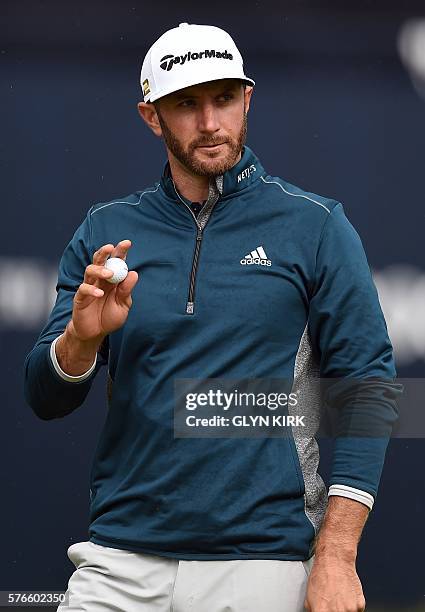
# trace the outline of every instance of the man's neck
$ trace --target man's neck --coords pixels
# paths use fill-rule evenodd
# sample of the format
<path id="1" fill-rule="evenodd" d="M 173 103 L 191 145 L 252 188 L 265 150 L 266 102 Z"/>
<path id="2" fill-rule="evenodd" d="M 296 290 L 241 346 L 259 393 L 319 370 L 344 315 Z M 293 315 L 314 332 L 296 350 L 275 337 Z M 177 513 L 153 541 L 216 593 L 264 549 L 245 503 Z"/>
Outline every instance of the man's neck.
<path id="1" fill-rule="evenodd" d="M 206 200 L 208 197 L 209 177 L 196 175 L 191 173 L 187 170 L 176 160 L 169 158 L 171 174 L 175 185 L 179 193 L 190 201 L 195 202 L 200 202 Z"/>
<path id="2" fill-rule="evenodd" d="M 175 185 L 179 193 L 190 201 L 195 202 L 202 202 L 208 198 L 209 188 L 209 176 L 200 176 L 192 173 L 179 162 L 170 152 L 168 156 L 169 160 L 171 174 Z M 239 156 L 235 163 L 236 163 L 240 160 L 241 154 Z"/>

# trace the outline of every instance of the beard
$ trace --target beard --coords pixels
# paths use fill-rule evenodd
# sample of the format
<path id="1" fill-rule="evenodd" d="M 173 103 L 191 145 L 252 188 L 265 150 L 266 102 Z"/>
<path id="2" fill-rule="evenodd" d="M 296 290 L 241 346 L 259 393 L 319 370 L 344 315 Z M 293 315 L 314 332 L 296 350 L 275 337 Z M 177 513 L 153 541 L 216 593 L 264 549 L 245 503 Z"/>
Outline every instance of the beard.
<path id="1" fill-rule="evenodd" d="M 167 147 L 178 161 L 192 173 L 199 176 L 215 177 L 222 174 L 234 166 L 243 147 L 246 141 L 247 133 L 247 114 L 244 109 L 242 125 L 238 135 L 235 139 L 219 137 L 201 137 L 192 142 L 185 148 L 179 139 L 169 128 L 163 118 L 157 107 L 157 113 L 162 132 L 163 137 Z M 228 153 L 224 159 L 215 160 L 211 158 L 207 161 L 198 160 L 195 155 L 195 149 L 200 146 L 216 145 L 214 144 L 226 143 L 229 150 Z"/>

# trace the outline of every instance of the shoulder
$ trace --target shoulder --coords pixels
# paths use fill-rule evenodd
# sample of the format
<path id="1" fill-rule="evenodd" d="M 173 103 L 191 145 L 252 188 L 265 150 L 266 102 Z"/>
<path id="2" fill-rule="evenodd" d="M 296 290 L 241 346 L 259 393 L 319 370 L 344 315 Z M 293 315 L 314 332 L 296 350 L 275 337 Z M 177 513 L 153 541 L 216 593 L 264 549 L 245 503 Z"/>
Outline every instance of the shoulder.
<path id="1" fill-rule="evenodd" d="M 97 216 L 97 213 L 101 213 L 107 211 L 112 213 L 119 210 L 124 206 L 129 207 L 140 206 L 143 204 L 144 200 L 149 194 L 153 194 L 157 192 L 159 188 L 159 182 L 144 189 L 125 196 L 116 198 L 112 200 L 104 202 L 99 202 L 93 205 L 88 212 L 89 217 Z"/>
<path id="2" fill-rule="evenodd" d="M 341 206 L 340 202 L 332 198 L 317 194 L 290 183 L 279 177 L 267 175 L 261 177 L 262 185 L 277 198 L 282 200 L 283 203 L 291 207 L 295 207 L 307 213 L 315 211 L 327 217 L 337 205 Z"/>

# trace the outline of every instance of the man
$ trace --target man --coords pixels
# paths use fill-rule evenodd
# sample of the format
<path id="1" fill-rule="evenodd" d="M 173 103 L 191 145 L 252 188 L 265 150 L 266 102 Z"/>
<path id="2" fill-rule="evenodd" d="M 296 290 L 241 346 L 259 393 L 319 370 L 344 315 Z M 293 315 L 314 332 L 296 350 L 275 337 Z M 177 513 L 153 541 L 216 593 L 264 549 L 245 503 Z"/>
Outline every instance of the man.
<path id="1" fill-rule="evenodd" d="M 305 609 L 317 612 L 364 610 L 365 602 L 355 565 L 358 541 L 376 495 L 391 425 L 396 417 L 396 384 L 391 345 L 360 239 L 336 201 L 309 193 L 265 172 L 258 158 L 244 143 L 254 82 L 245 75 L 241 56 L 230 36 L 218 27 L 181 24 L 158 38 L 146 55 L 140 78 L 145 100 L 137 105 L 142 118 L 155 135 L 164 139 L 169 160 L 158 184 L 122 199 L 94 205 L 68 245 L 60 262 L 56 304 L 24 366 L 26 399 L 41 419 L 61 418 L 81 406 L 101 365 L 108 365 L 109 409 L 92 468 L 89 541 L 72 545 L 67 552 L 76 569 L 68 584 L 69 610 L 136 610 L 188 612 L 296 612 Z M 310 393 L 318 376 L 338 380 L 328 389 L 327 400 L 336 409 L 340 424 L 360 425 L 365 412 L 383 424 L 384 436 L 373 437 L 348 435 L 336 439 L 329 492 L 317 472 L 318 448 L 314 436 L 187 438 L 174 436 L 175 382 L 182 379 L 289 378 L 305 397 L 303 406 L 317 422 L 318 407 Z M 131 272 L 118 286 L 106 282 L 113 275 L 104 265 L 109 256 L 126 259 Z M 379 384 L 353 385 L 358 379 L 379 380 Z"/>

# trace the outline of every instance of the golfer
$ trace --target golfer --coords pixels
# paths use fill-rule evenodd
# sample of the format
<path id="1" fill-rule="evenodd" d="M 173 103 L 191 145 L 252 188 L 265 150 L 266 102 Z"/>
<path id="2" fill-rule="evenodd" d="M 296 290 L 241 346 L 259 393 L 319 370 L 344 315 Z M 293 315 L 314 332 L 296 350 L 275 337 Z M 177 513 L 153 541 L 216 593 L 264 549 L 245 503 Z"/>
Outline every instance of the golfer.
<path id="1" fill-rule="evenodd" d="M 247 123 L 255 82 L 245 74 L 241 55 L 230 35 L 218 27 L 183 23 L 163 34 L 148 51 L 141 70 L 142 99 L 137 108 L 146 126 L 164 142 L 168 159 L 158 182 L 136 193 L 92 206 L 65 249 L 59 267 L 56 302 L 47 323 L 25 361 L 25 392 L 28 403 L 41 419 L 62 418 L 82 406 L 98 369 L 108 367 L 108 409 L 95 453 L 90 480 L 90 522 L 87 540 L 70 545 L 67 555 L 75 566 L 61 611 L 184 612 L 350 612 L 364 610 L 365 600 L 355 566 L 358 542 L 377 493 L 389 432 L 397 416 L 392 347 L 361 241 L 338 201 L 311 193 L 269 174 L 246 143 Z M 225 394 L 209 393 L 208 381 L 243 380 L 290 380 L 293 393 L 285 407 L 286 416 L 301 417 L 312 427 L 301 435 L 292 421 L 287 436 L 261 435 L 234 435 L 235 426 L 226 434 L 201 436 L 202 419 L 195 420 L 209 398 L 208 410 L 235 425 L 232 415 L 244 416 L 241 405 L 212 402 Z M 386 436 L 337 436 L 334 447 L 332 468 L 328 487 L 317 472 L 319 455 L 316 437 L 321 405 L 315 384 L 320 377 L 329 381 L 326 398 L 342 425 L 370 414 L 383 425 Z M 195 379 L 206 392 L 193 395 L 187 409 L 188 435 L 175 435 L 179 383 Z M 104 266 L 109 256 L 126 260 L 129 275 L 119 284 L 108 282 L 114 273 Z M 257 117 L 266 132 L 280 129 L 266 115 Z M 150 154 L 148 139 L 142 145 L 141 160 Z M 358 381 L 379 381 L 379 385 L 356 385 Z"/>

